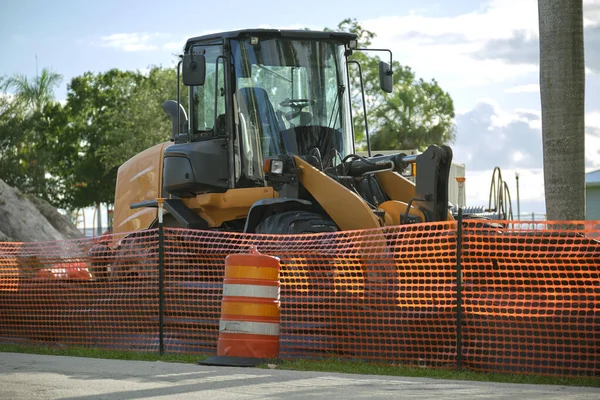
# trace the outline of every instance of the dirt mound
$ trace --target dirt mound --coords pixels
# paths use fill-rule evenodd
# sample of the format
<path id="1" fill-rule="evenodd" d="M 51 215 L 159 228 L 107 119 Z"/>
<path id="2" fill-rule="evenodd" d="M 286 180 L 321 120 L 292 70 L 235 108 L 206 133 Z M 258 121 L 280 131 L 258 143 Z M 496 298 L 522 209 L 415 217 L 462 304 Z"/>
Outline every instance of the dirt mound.
<path id="1" fill-rule="evenodd" d="M 82 233 L 75 227 L 67 217 L 61 214 L 53 207 L 43 200 L 30 196 L 26 196 L 17 189 L 8 185 L 0 179 L 0 241 L 34 242 L 64 240 L 83 237 Z"/>

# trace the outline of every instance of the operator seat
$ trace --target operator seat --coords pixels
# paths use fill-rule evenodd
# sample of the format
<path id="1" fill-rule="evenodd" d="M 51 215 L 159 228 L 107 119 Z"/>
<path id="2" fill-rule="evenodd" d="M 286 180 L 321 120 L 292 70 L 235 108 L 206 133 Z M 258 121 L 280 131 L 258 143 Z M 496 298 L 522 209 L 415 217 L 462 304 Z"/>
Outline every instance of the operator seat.
<path id="1" fill-rule="evenodd" d="M 276 113 L 265 89 L 260 87 L 245 87 L 238 90 L 238 100 L 240 111 L 248 120 L 257 131 L 256 134 L 260 137 L 263 148 L 267 147 L 269 155 L 276 155 L 281 154 L 280 133 L 285 128 Z"/>

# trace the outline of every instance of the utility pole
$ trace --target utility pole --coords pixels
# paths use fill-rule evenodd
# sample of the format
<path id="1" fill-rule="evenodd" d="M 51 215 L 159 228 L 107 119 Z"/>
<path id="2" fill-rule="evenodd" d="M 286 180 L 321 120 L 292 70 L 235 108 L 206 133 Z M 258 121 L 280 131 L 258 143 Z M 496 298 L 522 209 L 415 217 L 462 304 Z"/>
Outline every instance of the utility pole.
<path id="1" fill-rule="evenodd" d="M 518 172 L 515 172 L 516 181 L 517 197 L 517 204 L 518 220 L 520 220 L 520 214 L 521 216 L 520 210 L 520 206 L 519 187 L 519 176 Z"/>

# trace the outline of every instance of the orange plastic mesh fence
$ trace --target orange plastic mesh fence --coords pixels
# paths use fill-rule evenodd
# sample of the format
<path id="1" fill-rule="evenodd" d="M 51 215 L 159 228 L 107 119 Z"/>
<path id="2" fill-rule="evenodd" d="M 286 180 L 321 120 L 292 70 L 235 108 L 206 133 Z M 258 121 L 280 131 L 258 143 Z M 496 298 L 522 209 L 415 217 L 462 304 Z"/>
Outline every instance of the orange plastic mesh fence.
<path id="1" fill-rule="evenodd" d="M 600 222 L 574 223 L 541 222 L 520 224 L 515 221 L 502 227 L 494 226 L 492 221 L 476 222 L 466 220 L 464 226 L 462 262 L 464 311 L 463 348 L 465 367 L 484 371 L 562 375 L 600 375 L 600 244 L 597 240 L 600 232 Z"/>
<path id="2" fill-rule="evenodd" d="M 165 351 L 173 353 L 204 353 L 216 351 L 218 337 L 225 259 L 227 255 L 236 251 L 235 244 L 228 236 L 214 233 L 165 229 L 164 239 L 165 247 L 164 263 L 165 267 L 164 284 L 165 307 L 164 316 L 164 331 Z"/>
<path id="3" fill-rule="evenodd" d="M 434 366 L 453 364 L 456 345 L 454 299 L 456 229 L 453 223 L 398 227 L 391 229 L 311 235 L 286 236 L 251 235 L 166 229 L 165 239 L 167 254 L 165 327 L 182 345 L 170 351 L 186 350 L 217 339 L 225 257 L 229 254 L 246 252 L 254 245 L 261 253 L 279 257 L 281 261 L 281 307 L 280 358 L 328 356 L 389 361 L 405 361 Z"/>
<path id="4" fill-rule="evenodd" d="M 458 337 L 462 336 L 462 366 L 473 370 L 564 375 L 598 375 L 600 371 L 600 222 L 589 222 L 567 227 L 551 222 L 524 223 L 464 220 L 462 236 L 458 235 L 457 222 L 409 225 L 373 230 L 310 235 L 278 236 L 164 228 L 164 301 L 163 326 L 164 350 L 168 353 L 215 353 L 218 340 L 225 258 L 230 254 L 248 252 L 254 245 L 261 253 L 281 258 L 281 307 L 280 358 L 306 358 L 337 357 L 452 368 L 457 366 Z M 0 243 L 0 343 L 39 342 L 147 351 L 159 350 L 159 231 L 155 229 L 127 235 L 47 243 Z M 457 328 L 457 245 L 462 244 L 462 314 L 461 336 Z"/>
<path id="5" fill-rule="evenodd" d="M 140 233 L 127 238 L 105 236 L 101 238 L 39 243 L 0 244 L 0 340 L 5 343 L 36 343 L 94 346 L 116 349 L 132 349 L 145 351 L 157 349 L 157 330 L 158 312 L 157 291 L 157 235 L 155 230 Z"/>

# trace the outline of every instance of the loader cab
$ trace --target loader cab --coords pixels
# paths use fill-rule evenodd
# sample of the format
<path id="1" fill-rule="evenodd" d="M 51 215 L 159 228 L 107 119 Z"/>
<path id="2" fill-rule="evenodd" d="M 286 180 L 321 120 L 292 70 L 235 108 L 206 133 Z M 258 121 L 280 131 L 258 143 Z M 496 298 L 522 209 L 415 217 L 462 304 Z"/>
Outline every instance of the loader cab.
<path id="1" fill-rule="evenodd" d="M 218 149 L 223 157 L 217 161 L 213 158 L 211 171 L 218 173 L 218 186 L 214 180 L 204 188 L 213 191 L 226 188 L 266 186 L 263 168 L 265 158 L 284 154 L 295 155 L 317 154 L 331 165 L 337 165 L 346 155 L 353 154 L 355 148 L 350 100 L 347 57 L 351 42 L 356 39 L 356 35 L 347 33 L 267 30 L 245 30 L 191 38 L 186 44 L 182 61 L 183 82 L 189 89 L 188 119 L 183 136 L 174 131 L 175 145 L 170 147 L 164 157 L 169 158 L 169 151 L 177 152 L 177 144 L 215 142 L 218 146 L 198 145 L 214 151 Z"/>

